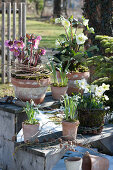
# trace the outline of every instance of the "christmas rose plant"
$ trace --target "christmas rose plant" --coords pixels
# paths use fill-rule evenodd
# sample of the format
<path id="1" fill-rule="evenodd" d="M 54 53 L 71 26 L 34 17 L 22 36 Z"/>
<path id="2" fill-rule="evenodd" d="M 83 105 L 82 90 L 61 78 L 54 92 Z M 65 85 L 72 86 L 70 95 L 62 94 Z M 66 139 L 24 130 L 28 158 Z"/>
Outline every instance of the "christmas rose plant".
<path id="1" fill-rule="evenodd" d="M 80 80 L 76 80 L 75 83 L 75 84 L 79 86 L 79 88 L 83 90 L 79 95 L 79 102 L 78 109 L 104 109 L 104 103 L 108 100 L 109 100 L 108 96 L 106 94 L 105 96 L 105 91 L 109 90 L 110 86 L 108 83 L 107 86 L 104 82 L 101 86 L 93 85 L 91 85 L 87 84 L 86 80 L 84 79 Z"/>

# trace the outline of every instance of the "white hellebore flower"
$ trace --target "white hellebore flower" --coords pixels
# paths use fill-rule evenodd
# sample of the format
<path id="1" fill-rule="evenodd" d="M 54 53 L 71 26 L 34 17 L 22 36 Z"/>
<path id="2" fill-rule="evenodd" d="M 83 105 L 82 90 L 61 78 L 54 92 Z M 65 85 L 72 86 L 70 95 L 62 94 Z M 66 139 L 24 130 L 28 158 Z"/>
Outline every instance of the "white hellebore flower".
<path id="1" fill-rule="evenodd" d="M 86 26 L 88 25 L 89 19 L 83 19 L 83 25 Z"/>
<path id="2" fill-rule="evenodd" d="M 91 85 L 90 88 L 91 92 L 94 93 L 95 93 L 95 91 L 98 86 L 96 85 Z"/>
<path id="3" fill-rule="evenodd" d="M 85 89 L 86 89 L 88 84 L 87 83 L 86 79 L 81 79 L 83 80 L 77 80 L 77 82 L 80 88 Z"/>
<path id="4" fill-rule="evenodd" d="M 110 86 L 111 85 L 107 85 L 104 83 L 103 82 L 102 86 L 104 90 L 104 91 L 109 90 Z"/>
<path id="5" fill-rule="evenodd" d="M 104 92 L 104 90 L 102 86 L 98 86 L 100 87 L 96 87 L 95 95 L 98 97 L 102 97 L 102 96 Z"/>
<path id="6" fill-rule="evenodd" d="M 81 45 L 85 43 L 85 42 L 88 38 L 82 33 L 78 35 L 76 35 L 76 41 L 78 45 Z"/>
<path id="7" fill-rule="evenodd" d="M 68 20 L 64 19 L 62 20 L 62 24 L 67 30 L 70 26 L 70 22 Z"/>
<path id="8" fill-rule="evenodd" d="M 56 18 L 55 21 L 56 24 L 61 22 L 61 19 L 60 18 Z"/>
<path id="9" fill-rule="evenodd" d="M 104 95 L 105 100 L 108 101 L 109 99 L 110 98 L 106 95 Z"/>

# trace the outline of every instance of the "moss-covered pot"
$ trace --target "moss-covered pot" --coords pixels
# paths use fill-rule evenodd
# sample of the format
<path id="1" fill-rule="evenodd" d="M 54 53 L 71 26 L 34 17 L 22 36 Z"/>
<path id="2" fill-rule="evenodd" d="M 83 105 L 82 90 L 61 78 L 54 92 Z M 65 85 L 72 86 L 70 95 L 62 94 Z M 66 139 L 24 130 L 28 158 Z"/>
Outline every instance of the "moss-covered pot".
<path id="1" fill-rule="evenodd" d="M 106 111 L 103 109 L 94 109 L 90 110 L 82 109 L 80 110 L 78 110 L 78 118 L 80 122 L 79 131 L 82 133 L 95 133 L 93 134 L 101 133 L 101 132 L 103 128 L 104 122 L 104 118 Z"/>

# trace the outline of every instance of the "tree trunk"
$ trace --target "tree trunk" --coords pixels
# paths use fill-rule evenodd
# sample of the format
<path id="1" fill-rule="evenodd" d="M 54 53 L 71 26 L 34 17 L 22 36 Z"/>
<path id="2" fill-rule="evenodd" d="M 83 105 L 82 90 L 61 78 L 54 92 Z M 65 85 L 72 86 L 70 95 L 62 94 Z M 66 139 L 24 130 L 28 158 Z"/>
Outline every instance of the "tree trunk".
<path id="1" fill-rule="evenodd" d="M 61 15 L 61 0 L 54 0 L 54 5 L 53 9 L 54 7 L 53 12 L 53 16 L 56 17 L 60 17 Z"/>
<path id="2" fill-rule="evenodd" d="M 63 10 L 65 14 L 65 16 L 69 16 L 67 14 L 67 0 L 63 0 Z"/>
<path id="3" fill-rule="evenodd" d="M 95 33 L 97 34 L 104 35 L 108 35 L 112 36 L 113 35 L 112 32 L 112 28 L 113 30 L 112 25 L 112 0 L 84 0 L 84 9 L 83 7 L 84 12 L 84 16 L 89 19 L 89 26 L 94 28 L 95 29 Z"/>

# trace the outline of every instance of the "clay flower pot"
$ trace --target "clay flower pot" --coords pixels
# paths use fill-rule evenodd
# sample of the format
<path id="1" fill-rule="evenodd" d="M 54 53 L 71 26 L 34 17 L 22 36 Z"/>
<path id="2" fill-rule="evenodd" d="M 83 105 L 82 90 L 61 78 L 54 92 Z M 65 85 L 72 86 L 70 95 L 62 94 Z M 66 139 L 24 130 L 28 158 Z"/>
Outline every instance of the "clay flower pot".
<path id="1" fill-rule="evenodd" d="M 72 72 L 67 74 L 68 80 L 68 88 L 67 93 L 70 95 L 75 92 L 78 93 L 80 92 L 78 91 L 80 91 L 78 87 L 77 88 L 74 82 L 75 80 L 79 80 L 84 79 L 88 80 L 89 76 L 90 78 L 90 73 L 88 72 L 81 72 L 75 73 L 77 72 Z"/>
<path id="2" fill-rule="evenodd" d="M 25 143 L 27 139 L 28 140 L 33 136 L 39 131 L 39 123 L 37 124 L 32 124 L 34 125 L 30 124 L 25 124 L 23 121 L 22 123 L 23 133 L 24 137 L 24 141 Z"/>
<path id="3" fill-rule="evenodd" d="M 87 170 L 85 169 L 90 170 L 108 170 L 109 168 L 109 160 L 106 158 L 93 155 L 91 155 L 87 152 L 86 152 L 83 157 L 82 170 Z"/>
<path id="4" fill-rule="evenodd" d="M 68 87 L 69 86 L 64 87 L 54 86 L 52 84 L 51 89 L 53 99 L 58 100 L 60 100 L 62 97 L 63 96 L 66 94 Z"/>
<path id="5" fill-rule="evenodd" d="M 77 72 L 79 73 L 73 72 L 71 72 L 67 74 L 68 80 L 68 88 L 67 93 L 68 95 L 72 95 L 72 93 L 76 92 L 77 93 L 81 92 L 80 91 L 78 87 L 77 88 L 74 82 L 75 80 L 79 80 L 84 79 L 88 80 L 88 79 L 90 76 L 90 72 Z M 60 80 L 60 75 L 59 71 L 55 72 L 57 73 L 57 78 L 59 82 Z"/>
<path id="6" fill-rule="evenodd" d="M 63 136 L 65 140 L 75 140 L 77 135 L 77 132 L 79 124 L 80 124 L 78 120 L 75 122 L 62 121 L 62 126 Z"/>
<path id="7" fill-rule="evenodd" d="M 78 157 L 70 157 L 66 159 L 65 158 L 64 162 L 65 160 L 66 170 L 76 170 L 74 169 L 78 170 L 81 170 L 82 166 L 82 158 Z"/>
<path id="8" fill-rule="evenodd" d="M 15 96 L 25 102 L 28 101 L 32 100 L 31 99 L 37 104 L 42 103 L 44 100 L 47 88 L 50 83 L 50 78 L 43 79 L 39 80 L 39 82 L 36 80 L 32 80 L 26 79 L 28 80 L 22 79 L 17 79 L 13 77 L 12 77 L 11 81 L 14 87 L 15 92 Z"/>

